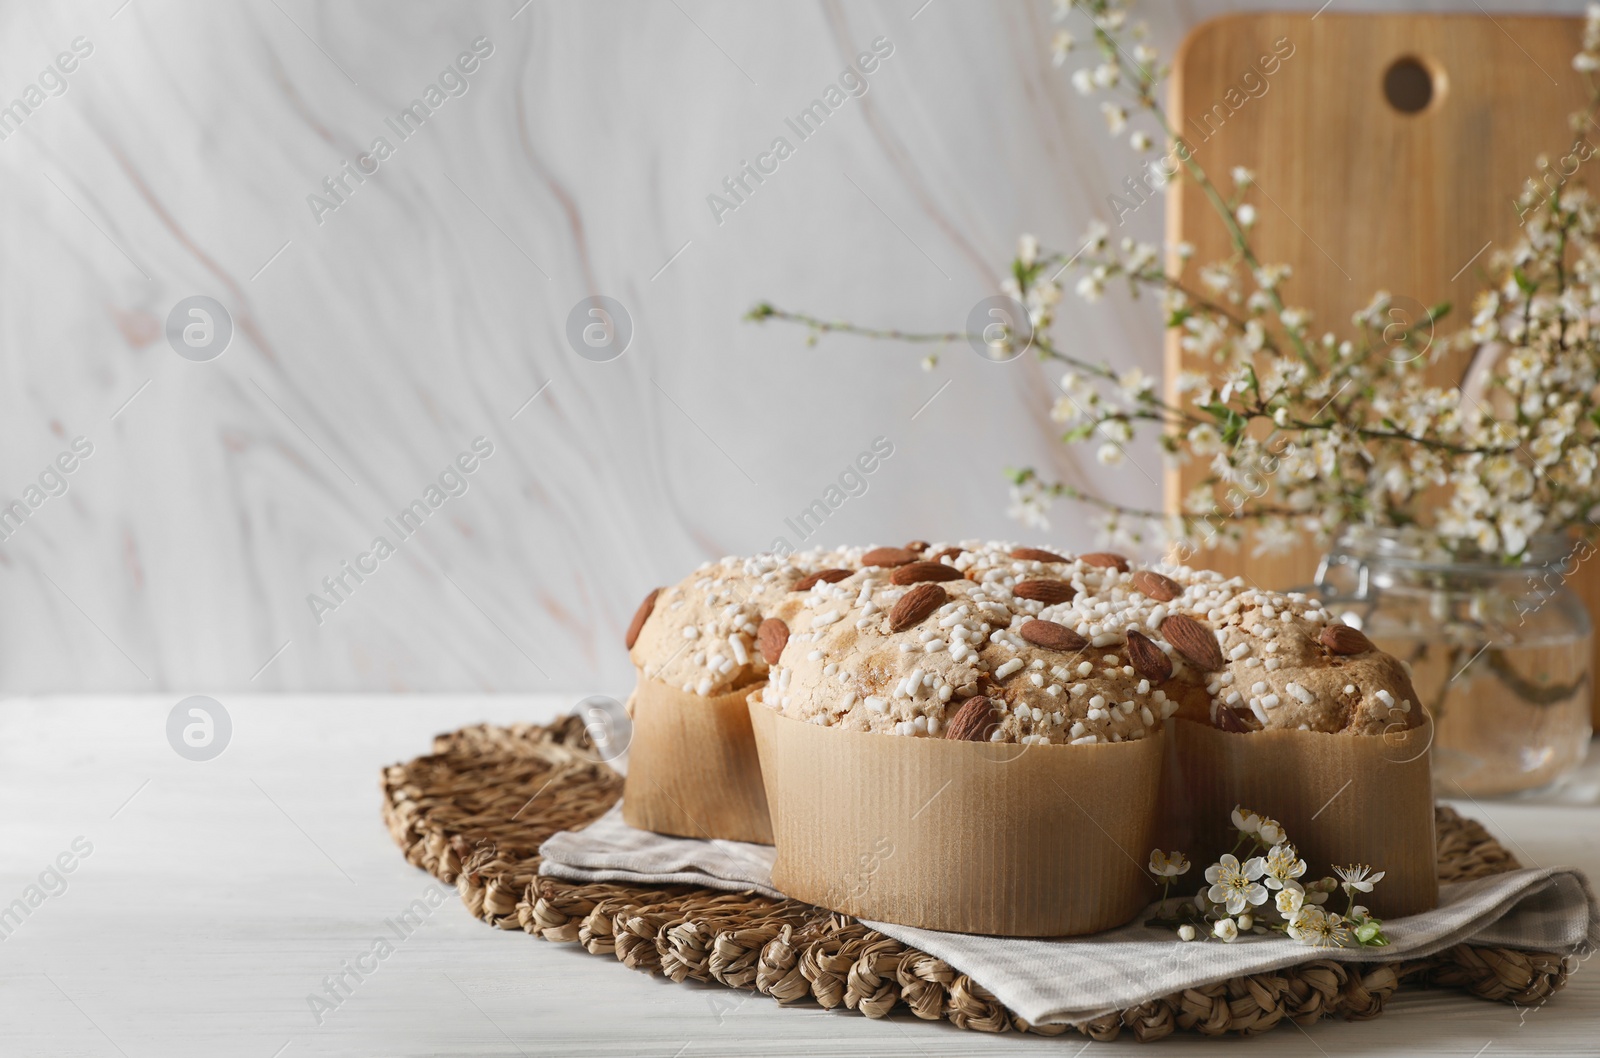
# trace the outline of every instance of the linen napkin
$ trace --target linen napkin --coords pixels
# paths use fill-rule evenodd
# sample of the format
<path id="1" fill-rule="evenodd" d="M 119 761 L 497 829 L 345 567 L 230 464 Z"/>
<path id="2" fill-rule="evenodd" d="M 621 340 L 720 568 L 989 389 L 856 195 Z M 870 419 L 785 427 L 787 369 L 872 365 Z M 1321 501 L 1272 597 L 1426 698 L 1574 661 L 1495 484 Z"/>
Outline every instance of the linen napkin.
<path id="1" fill-rule="evenodd" d="M 1580 955 L 1600 948 L 1600 908 L 1585 876 L 1575 868 L 1528 868 L 1474 881 L 1441 884 L 1439 907 L 1429 913 L 1385 921 L 1388 947 L 1313 949 L 1276 934 L 1247 936 L 1231 944 L 1178 941 L 1172 931 L 1144 926 L 1145 913 L 1128 926 L 1080 938 L 1022 939 L 949 933 L 867 921 L 870 928 L 937 957 L 974 979 L 1025 1020 L 1037 1024 L 1085 1020 L 1193 987 L 1322 959 L 1346 962 L 1379 962 L 1427 956 L 1460 943 Z M 772 847 L 731 841 L 672 838 L 628 827 L 618 805 L 582 831 L 556 833 L 541 846 L 541 874 L 576 881 L 617 881 L 635 884 L 690 884 L 731 891 L 753 890 L 772 897 L 782 896 L 771 886 Z"/>

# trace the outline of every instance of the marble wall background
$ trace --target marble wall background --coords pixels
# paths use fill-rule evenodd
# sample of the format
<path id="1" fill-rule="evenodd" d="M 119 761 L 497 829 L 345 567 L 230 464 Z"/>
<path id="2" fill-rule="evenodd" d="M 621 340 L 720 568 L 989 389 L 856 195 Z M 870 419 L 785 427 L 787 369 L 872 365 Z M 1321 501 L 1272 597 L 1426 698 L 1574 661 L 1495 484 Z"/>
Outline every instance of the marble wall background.
<path id="1" fill-rule="evenodd" d="M 895 452 L 808 543 L 1031 534 L 1007 518 L 1003 467 L 1027 463 L 1128 499 L 1158 503 L 1159 462 L 1151 446 L 1110 472 L 1052 445 L 1050 378 L 1030 359 L 997 366 L 955 347 L 928 373 L 909 348 L 835 338 L 808 349 L 802 330 L 740 322 L 757 299 L 880 324 L 952 330 L 995 284 L 1021 230 L 1067 246 L 1135 164 L 1049 61 L 1047 2 L 742 3 L 675 0 L 480 3 L 118 0 L 32 2 L 0 9 L 0 104 L 36 88 L 38 105 L 0 143 L 0 497 L 48 496 L 0 546 L 0 691 L 173 690 L 625 690 L 629 675 L 620 635 L 640 596 L 708 557 L 769 547 L 876 437 Z M 737 209 L 715 218 L 706 200 L 879 37 L 883 58 L 864 95 L 849 100 Z M 1158 371 L 1160 331 L 1148 305 L 1113 296 L 1097 309 L 1067 306 L 1060 333 L 1078 347 Z M 594 293 L 618 299 L 634 328 L 626 353 L 605 363 L 579 357 L 566 340 L 568 312 Z M 178 357 L 163 332 L 174 305 L 195 295 L 215 299 L 233 322 L 226 352 L 203 363 Z M 336 610 L 314 616 L 306 598 L 383 535 L 397 546 Z M 382 135 L 394 150 L 332 210 L 307 202 Z M 1150 4 L 1161 48 L 1233 4 Z M 458 492 L 405 541 L 385 523 L 442 477 Z M 456 92 L 404 140 L 387 123 L 432 84 Z M 1080 512 L 1059 508 L 1051 536 L 1071 547 L 1094 542 Z M 477 40 L 480 57 L 464 88 L 440 74 Z M 1129 218 L 1133 236 L 1159 239 L 1160 206 Z M 471 474 L 447 473 L 478 438 L 478 453 Z M 63 88 L 46 67 L 73 48 Z"/>

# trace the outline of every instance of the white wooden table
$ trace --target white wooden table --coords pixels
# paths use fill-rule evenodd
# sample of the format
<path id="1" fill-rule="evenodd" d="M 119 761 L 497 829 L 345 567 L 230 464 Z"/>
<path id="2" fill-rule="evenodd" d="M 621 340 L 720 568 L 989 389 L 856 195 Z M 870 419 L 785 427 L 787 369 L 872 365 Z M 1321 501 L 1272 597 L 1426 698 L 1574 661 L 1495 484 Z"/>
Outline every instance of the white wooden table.
<path id="1" fill-rule="evenodd" d="M 901 1015 L 884 1021 L 806 1007 L 781 1009 L 764 997 L 647 977 L 606 958 L 483 927 L 450 896 L 412 937 L 396 941 L 385 925 L 433 883 L 402 859 L 379 821 L 379 768 L 424 752 L 433 734 L 472 722 L 545 720 L 574 705 L 575 697 L 230 697 L 223 699 L 234 726 L 226 752 L 206 763 L 182 759 L 166 741 L 171 697 L 12 699 L 0 702 L 0 909 L 14 901 L 80 836 L 93 848 L 20 924 L 0 923 L 0 1055 L 300 1058 L 305 1055 L 400 1056 L 866 1054 L 870 1055 L 1085 1054 L 1083 1038 L 991 1037 Z M 1522 1011 L 1445 992 L 1403 993 L 1376 1022 L 1281 1028 L 1261 1038 L 1223 1042 L 1173 1037 L 1151 1052 L 1270 1053 L 1277 1055 L 1594 1055 L 1600 1052 L 1600 980 L 1586 964 L 1548 1007 Z M 1600 873 L 1600 810 L 1487 803 L 1456 806 L 1486 821 L 1526 862 L 1574 864 Z M 318 1025 L 306 1001 L 384 935 L 395 949 Z M 1137 1046 L 1121 1041 L 1087 1046 L 1090 1055 Z"/>

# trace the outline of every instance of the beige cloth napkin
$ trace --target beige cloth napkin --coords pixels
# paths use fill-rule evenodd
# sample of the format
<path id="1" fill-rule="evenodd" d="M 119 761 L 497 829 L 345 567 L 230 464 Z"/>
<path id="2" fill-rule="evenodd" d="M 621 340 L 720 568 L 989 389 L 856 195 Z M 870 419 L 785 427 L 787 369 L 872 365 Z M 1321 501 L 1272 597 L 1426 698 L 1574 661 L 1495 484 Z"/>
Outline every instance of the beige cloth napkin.
<path id="1" fill-rule="evenodd" d="M 1190 988 L 1321 959 L 1349 962 L 1373 962 L 1426 956 L 1459 943 L 1584 955 L 1600 947 L 1600 908 L 1585 876 L 1574 868 L 1523 869 L 1483 879 L 1441 885 L 1440 906 L 1432 912 L 1384 923 L 1391 945 L 1381 948 L 1313 949 L 1276 934 L 1244 937 L 1232 944 L 1177 941 L 1171 931 L 1134 924 L 1090 936 L 1039 940 L 946 933 L 877 922 L 865 924 L 900 942 L 936 956 L 977 981 L 1023 1019 L 1036 1024 L 1085 1020 Z M 773 897 L 782 896 L 770 885 L 773 847 L 735 842 L 673 838 L 631 828 L 622 821 L 619 805 L 584 830 L 558 833 L 541 845 L 541 874 L 576 881 L 616 881 L 634 884 L 690 884 L 731 891 L 753 890 Z"/>

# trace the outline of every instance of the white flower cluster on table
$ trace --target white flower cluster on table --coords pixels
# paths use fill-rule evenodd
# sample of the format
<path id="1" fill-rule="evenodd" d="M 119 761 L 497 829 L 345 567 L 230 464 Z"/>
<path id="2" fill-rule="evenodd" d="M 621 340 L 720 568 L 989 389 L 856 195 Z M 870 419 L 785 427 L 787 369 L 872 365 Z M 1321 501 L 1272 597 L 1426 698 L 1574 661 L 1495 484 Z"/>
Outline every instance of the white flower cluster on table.
<path id="1" fill-rule="evenodd" d="M 1233 849 L 1204 871 L 1205 883 L 1192 899 L 1169 911 L 1167 903 L 1174 880 L 1190 871 L 1191 864 L 1183 853 L 1152 850 L 1148 870 L 1163 881 L 1161 907 L 1149 924 L 1174 927 L 1181 940 L 1214 939 L 1230 944 L 1244 935 L 1278 932 L 1311 947 L 1383 946 L 1388 943 L 1379 920 L 1372 917 L 1367 908 L 1355 902 L 1358 894 L 1370 893 L 1385 873 L 1360 864 L 1334 868 L 1336 876 L 1309 883 L 1300 880 L 1308 868 L 1278 821 L 1236 806 L 1231 818 L 1240 838 Z M 1325 908 L 1331 894 L 1342 889 L 1349 899 L 1343 914 Z"/>
<path id="2" fill-rule="evenodd" d="M 1102 222 L 1066 252 L 1043 251 L 1035 237 L 1025 234 L 1002 288 L 1027 309 L 1032 332 L 1008 337 L 1068 366 L 1052 409 L 1067 442 L 1092 444 L 1101 463 L 1117 464 L 1140 427 L 1155 428 L 1169 460 L 1206 467 L 1178 512 L 1166 513 L 1110 501 L 1025 468 L 1012 471 L 1012 516 L 1044 529 L 1050 504 L 1061 497 L 1101 508 L 1104 536 L 1114 542 L 1174 544 L 1190 549 L 1238 546 L 1251 528 L 1257 554 L 1287 548 L 1308 533 L 1323 541 L 1348 524 L 1401 527 L 1438 552 L 1523 557 L 1533 536 L 1575 527 L 1592 532 L 1600 505 L 1600 208 L 1569 176 L 1595 152 L 1583 137 L 1600 113 L 1600 5 L 1591 5 L 1575 70 L 1588 86 L 1590 104 L 1571 118 L 1575 144 L 1555 164 L 1543 157 L 1515 205 L 1523 233 L 1516 245 L 1491 252 L 1479 267 L 1489 280 L 1460 331 L 1434 337 L 1450 305 L 1409 308 L 1382 290 L 1342 328 L 1318 327 L 1309 311 L 1289 301 L 1292 269 L 1258 257 L 1252 245 L 1254 173 L 1237 167 L 1218 183 L 1200 165 L 1159 102 L 1157 87 L 1170 72 L 1120 0 L 1056 0 L 1058 21 L 1080 14 L 1097 57 L 1070 76 L 1077 92 L 1099 98 L 1109 132 L 1146 155 L 1151 186 L 1187 179 L 1200 189 L 1225 228 L 1232 251 L 1223 259 L 1196 264 L 1194 247 L 1113 239 Z M 1189 365 L 1166 395 L 1139 369 L 1121 370 L 1049 337 L 1066 284 L 1093 303 L 1115 282 L 1158 296 L 1166 327 L 1176 333 Z M 749 318 L 796 320 L 818 333 L 840 331 L 906 341 L 962 341 L 966 333 L 920 334 L 818 319 L 762 303 Z M 1079 43 L 1065 27 L 1050 42 L 1055 63 L 1065 65 Z"/>

